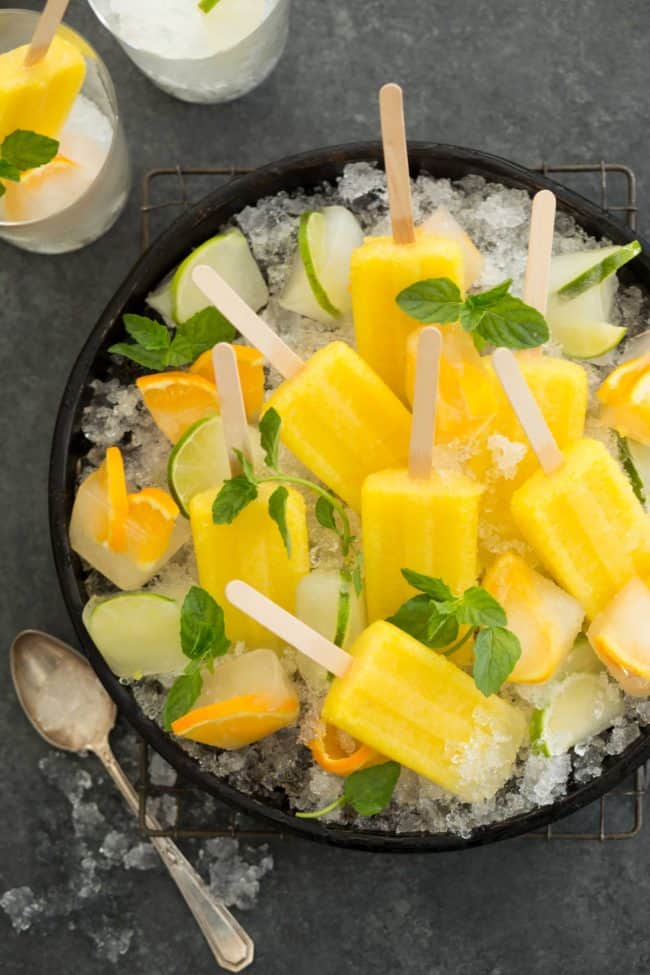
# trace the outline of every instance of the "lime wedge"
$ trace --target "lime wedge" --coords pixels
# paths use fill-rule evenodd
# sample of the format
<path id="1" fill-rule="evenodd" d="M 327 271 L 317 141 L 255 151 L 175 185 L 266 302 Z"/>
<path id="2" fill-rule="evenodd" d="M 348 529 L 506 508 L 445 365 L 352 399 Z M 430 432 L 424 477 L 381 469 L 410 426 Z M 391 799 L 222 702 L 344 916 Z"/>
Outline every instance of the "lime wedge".
<path id="1" fill-rule="evenodd" d="M 648 507 L 650 503 L 650 445 L 642 444 L 629 438 L 624 438 L 617 434 L 617 439 L 620 461 L 630 481 L 636 496 L 643 505 Z"/>
<path id="2" fill-rule="evenodd" d="M 301 315 L 327 324 L 351 313 L 351 298 L 349 292 L 350 266 L 351 254 L 363 243 L 363 233 L 355 216 L 343 206 L 331 206 L 319 211 L 310 211 L 301 216 L 298 234 L 298 252 L 290 275 L 280 300 L 282 306 Z"/>
<path id="3" fill-rule="evenodd" d="M 585 292 L 599 285 L 641 252 L 642 248 L 638 241 L 634 241 L 626 245 L 602 249 L 598 260 L 592 264 L 574 278 L 561 286 L 557 292 L 560 297 L 565 300 L 575 299 Z M 597 256 L 599 252 L 592 252 L 593 256 Z"/>
<path id="4" fill-rule="evenodd" d="M 234 228 L 207 241 L 194 250 L 179 266 L 174 273 L 170 285 L 174 319 L 178 324 L 186 321 L 209 304 L 205 296 L 192 280 L 192 271 L 197 265 L 205 264 L 217 271 L 248 305 L 257 311 L 268 302 L 268 288 L 244 235 L 239 229 Z"/>
<path id="5" fill-rule="evenodd" d="M 578 359 L 593 359 L 601 357 L 613 349 L 621 342 L 627 331 L 625 327 L 613 325 L 603 320 L 592 320 L 581 318 L 576 309 L 572 308 L 573 302 L 568 302 L 562 306 L 551 300 L 547 316 L 547 320 L 552 340 L 560 345 L 567 356 Z"/>
<path id="6" fill-rule="evenodd" d="M 624 711 L 624 700 L 620 689 L 603 673 L 575 673 L 568 676 L 556 686 L 546 706 L 535 711 L 531 719 L 530 732 L 532 747 L 535 752 L 549 757 L 563 754 L 578 744 L 609 728 Z"/>
<path id="7" fill-rule="evenodd" d="M 130 593 L 122 593 L 103 599 L 92 598 L 86 605 L 83 612 L 83 621 L 91 637 L 111 669 L 120 677 L 136 679 L 146 675 L 177 673 L 183 669 L 187 661 L 182 652 L 180 638 L 180 603 L 159 594 L 148 592 Z"/>
<path id="8" fill-rule="evenodd" d="M 349 647 L 366 626 L 366 618 L 363 594 L 358 597 L 352 584 L 343 581 L 339 570 L 319 568 L 313 570 L 301 579 L 296 589 L 296 615 L 301 620 L 331 641 L 336 641 L 344 649 Z M 327 670 L 299 653 L 297 662 L 302 678 L 312 687 L 322 687 L 327 680 Z"/>
<path id="9" fill-rule="evenodd" d="M 222 483 L 231 476 L 228 455 L 224 437 L 222 421 L 219 414 L 199 420 L 190 427 L 177 442 L 170 454 L 168 462 L 168 482 L 171 492 L 183 515 L 189 518 L 189 503 L 194 495 L 211 488 L 218 490 Z"/>

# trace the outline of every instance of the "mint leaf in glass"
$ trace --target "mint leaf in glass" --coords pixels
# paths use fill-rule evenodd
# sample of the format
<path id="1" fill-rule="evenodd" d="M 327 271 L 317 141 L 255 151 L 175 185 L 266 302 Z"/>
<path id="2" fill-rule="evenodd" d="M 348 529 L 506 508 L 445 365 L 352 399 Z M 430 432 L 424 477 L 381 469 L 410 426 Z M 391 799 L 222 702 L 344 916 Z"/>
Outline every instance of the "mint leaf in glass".
<path id="1" fill-rule="evenodd" d="M 6 136 L 0 147 L 0 155 L 4 161 L 21 171 L 27 171 L 47 164 L 55 157 L 59 149 L 59 142 L 49 137 L 27 130 L 18 129 Z"/>
<path id="2" fill-rule="evenodd" d="M 10 180 L 14 182 L 19 182 L 21 177 L 21 171 L 16 167 L 4 159 L 0 158 L 0 179 Z"/>

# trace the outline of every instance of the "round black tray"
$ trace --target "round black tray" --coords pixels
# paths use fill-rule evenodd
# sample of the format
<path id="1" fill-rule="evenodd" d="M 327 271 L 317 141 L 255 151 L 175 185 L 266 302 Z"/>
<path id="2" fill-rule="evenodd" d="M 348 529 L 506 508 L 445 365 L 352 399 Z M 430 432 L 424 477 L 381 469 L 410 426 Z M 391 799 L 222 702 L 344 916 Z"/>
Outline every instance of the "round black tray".
<path id="1" fill-rule="evenodd" d="M 584 785 L 572 785 L 567 795 L 551 805 L 475 830 L 468 839 L 451 834 L 378 832 L 370 828 L 361 830 L 296 819 L 291 813 L 283 793 L 258 798 L 239 792 L 203 769 L 171 737 L 143 714 L 130 692 L 109 669 L 84 628 L 81 613 L 86 599 L 80 562 L 69 546 L 67 531 L 79 462 L 89 447 L 79 427 L 90 380 L 115 373 L 115 363 L 105 352 L 110 344 L 123 338 L 122 314 L 143 313 L 146 295 L 195 247 L 218 232 L 227 221 L 246 206 L 278 191 L 314 188 L 324 181 L 335 181 L 347 163 L 357 161 L 383 162 L 380 143 L 359 143 L 309 152 L 279 161 L 228 183 L 183 213 L 142 256 L 106 308 L 81 351 L 64 390 L 54 433 L 49 480 L 51 534 L 57 571 L 63 595 L 83 650 L 118 707 L 141 736 L 175 768 L 183 778 L 244 812 L 270 820 L 283 830 L 337 846 L 377 852 L 437 852 L 468 848 L 531 832 L 575 811 L 602 796 L 650 757 L 650 729 L 646 730 L 622 754 L 606 758 L 601 777 Z M 572 215 L 589 234 L 625 244 L 636 235 L 596 205 L 548 179 L 498 157 L 473 150 L 437 144 L 413 143 L 409 149 L 411 172 L 455 179 L 471 174 L 533 193 L 544 186 L 556 192 L 559 207 Z M 625 279 L 650 289 L 650 261 L 646 251 L 624 270 Z"/>

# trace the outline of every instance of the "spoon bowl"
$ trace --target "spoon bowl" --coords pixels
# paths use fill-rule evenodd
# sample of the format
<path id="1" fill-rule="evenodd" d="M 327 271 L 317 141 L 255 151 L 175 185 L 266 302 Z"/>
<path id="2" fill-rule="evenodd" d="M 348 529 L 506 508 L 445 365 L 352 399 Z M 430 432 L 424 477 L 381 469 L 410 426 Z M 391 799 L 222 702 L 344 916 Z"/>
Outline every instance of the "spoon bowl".
<path id="1" fill-rule="evenodd" d="M 55 747 L 72 752 L 97 749 L 105 743 L 115 723 L 117 710 L 113 701 L 104 689 L 88 662 L 74 649 L 49 634 L 36 630 L 26 630 L 18 634 L 10 649 L 10 669 L 17 696 L 32 725 L 47 742 Z"/>

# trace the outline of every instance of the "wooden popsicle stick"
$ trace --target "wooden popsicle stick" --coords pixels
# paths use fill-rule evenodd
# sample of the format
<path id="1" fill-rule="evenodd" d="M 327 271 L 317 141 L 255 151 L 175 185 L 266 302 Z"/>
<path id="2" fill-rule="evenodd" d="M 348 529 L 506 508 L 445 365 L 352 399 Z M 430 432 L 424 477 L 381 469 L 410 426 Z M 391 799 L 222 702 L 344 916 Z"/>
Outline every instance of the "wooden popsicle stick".
<path id="1" fill-rule="evenodd" d="M 533 198 L 528 250 L 524 289 L 524 301 L 543 315 L 547 314 L 548 293 L 556 207 L 556 197 L 550 190 L 541 190 Z"/>
<path id="2" fill-rule="evenodd" d="M 420 333 L 418 340 L 416 370 L 408 470 L 410 479 L 427 478 L 431 476 L 439 377 L 440 358 L 442 346 L 442 338 L 439 330 L 432 326 L 426 326 Z"/>
<path id="3" fill-rule="evenodd" d="M 240 580 L 233 580 L 226 585 L 225 592 L 231 604 L 268 629 L 282 640 L 291 645 L 335 675 L 342 676 L 346 673 L 353 660 L 351 656 L 248 584 Z"/>
<path id="4" fill-rule="evenodd" d="M 403 244 L 415 242 L 407 144 L 406 139 L 402 89 L 399 85 L 391 83 L 383 86 L 380 91 L 379 98 L 381 125 L 385 167 L 387 179 L 392 232 L 394 241 Z"/>
<path id="5" fill-rule="evenodd" d="M 492 357 L 495 372 L 513 409 L 516 414 L 529 442 L 545 473 L 549 474 L 561 467 L 564 462 L 564 457 L 540 409 L 525 380 L 514 355 L 509 349 L 499 348 L 494 352 Z"/>
<path id="6" fill-rule="evenodd" d="M 241 463 L 235 451 L 240 451 L 249 462 L 253 464 L 253 454 L 249 428 L 246 414 L 235 352 L 230 344 L 223 342 L 213 348 L 212 355 L 223 426 L 224 437 L 229 458 L 232 475 L 241 473 Z"/>
<path id="7" fill-rule="evenodd" d="M 45 56 L 68 7 L 69 0 L 48 0 L 38 21 L 24 60 L 25 67 L 31 67 Z"/>
<path id="8" fill-rule="evenodd" d="M 199 265 L 192 272 L 193 281 L 209 300 L 251 344 L 260 350 L 271 364 L 285 379 L 289 379 L 301 370 L 304 363 L 277 334 L 273 329 L 256 314 L 216 271 L 206 265 Z"/>

